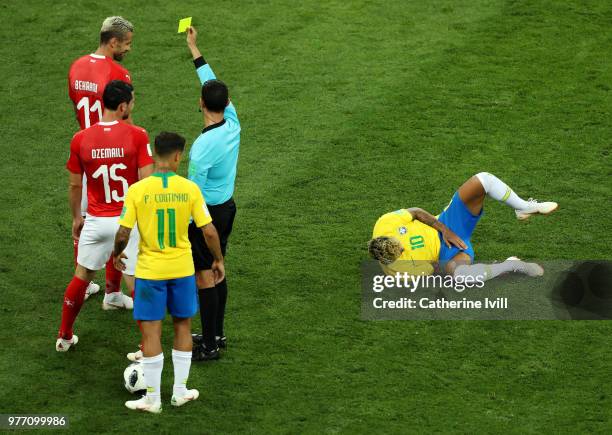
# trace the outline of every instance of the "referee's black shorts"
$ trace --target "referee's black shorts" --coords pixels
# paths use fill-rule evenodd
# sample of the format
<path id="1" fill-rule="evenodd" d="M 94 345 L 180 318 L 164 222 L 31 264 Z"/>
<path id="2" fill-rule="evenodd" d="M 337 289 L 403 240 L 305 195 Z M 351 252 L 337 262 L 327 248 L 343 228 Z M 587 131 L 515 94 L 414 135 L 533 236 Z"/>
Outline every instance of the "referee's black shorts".
<path id="1" fill-rule="evenodd" d="M 229 237 L 231 233 L 236 212 L 236 206 L 233 197 L 223 204 L 215 205 L 206 205 L 209 211 L 214 225 L 219 235 L 220 243 L 223 256 L 225 256 Z M 192 249 L 192 253 L 195 269 L 197 271 L 211 269 L 214 259 L 212 254 L 208 248 L 201 229 L 196 227 L 194 221 L 189 225 L 188 234 Z"/>

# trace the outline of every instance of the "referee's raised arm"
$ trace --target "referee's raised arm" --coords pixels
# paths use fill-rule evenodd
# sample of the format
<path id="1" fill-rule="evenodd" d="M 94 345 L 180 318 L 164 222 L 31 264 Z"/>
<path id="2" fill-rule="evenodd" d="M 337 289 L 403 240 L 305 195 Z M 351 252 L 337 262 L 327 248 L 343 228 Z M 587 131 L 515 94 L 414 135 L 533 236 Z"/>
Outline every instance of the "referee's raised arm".
<path id="1" fill-rule="evenodd" d="M 196 43 L 197 39 L 197 32 L 194 27 L 190 26 L 187 30 L 186 34 L 187 38 L 186 37 L 187 44 L 192 54 L 194 60 L 202 57 L 202 55 L 198 48 Z"/>
<path id="2" fill-rule="evenodd" d="M 190 149 L 189 179 L 197 184 L 202 193 L 213 223 L 219 234 L 222 255 L 225 256 L 229 237 L 232 229 L 236 212 L 236 207 L 233 197 L 240 143 L 241 128 L 234 106 L 230 101 L 228 88 L 222 81 L 218 80 L 197 46 L 197 31 L 191 26 L 187 32 L 187 41 L 201 86 L 199 103 L 203 117 L 204 128 Z M 226 279 L 216 284 L 212 268 L 214 259 L 201 231 L 192 224 L 189 229 L 189 235 L 196 274 L 202 326 L 202 334 L 194 337 L 193 361 L 202 361 L 220 358 L 219 348 L 225 348 L 224 317 L 228 290 Z"/>
<path id="3" fill-rule="evenodd" d="M 189 27 L 187 31 L 187 44 L 192 55 L 195 68 L 201 85 L 210 80 L 216 80 L 216 76 L 208 63 L 207 63 L 197 45 L 197 30 L 193 27 Z M 234 106 L 228 98 L 228 103 L 224 110 L 224 117 L 234 122 L 239 123 L 236 111 Z"/>

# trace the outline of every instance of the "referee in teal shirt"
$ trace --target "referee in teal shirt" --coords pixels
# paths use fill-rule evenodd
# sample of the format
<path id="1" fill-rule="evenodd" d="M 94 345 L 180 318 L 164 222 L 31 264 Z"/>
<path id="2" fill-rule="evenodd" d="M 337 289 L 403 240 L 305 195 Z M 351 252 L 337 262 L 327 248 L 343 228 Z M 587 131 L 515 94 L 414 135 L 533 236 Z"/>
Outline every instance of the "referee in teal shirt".
<path id="1" fill-rule="evenodd" d="M 239 150 L 241 129 L 235 108 L 229 99 L 227 86 L 223 82 L 218 80 L 210 67 L 205 61 L 196 44 L 197 33 L 194 27 L 190 27 L 187 32 L 187 44 L 193 56 L 196 71 L 202 86 L 201 91 L 200 106 L 204 116 L 205 127 L 191 147 L 188 177 L 198 185 L 203 194 L 214 224 L 218 231 L 223 255 L 225 255 L 229 236 L 231 232 L 236 211 L 233 195 Z M 201 233 L 192 222 L 189 229 L 189 234 L 196 273 L 202 328 L 202 335 L 194 335 L 193 359 L 197 361 L 219 359 L 219 347 L 225 348 L 226 340 L 223 329 L 224 315 L 228 292 L 226 279 L 216 285 L 211 268 L 214 259 Z"/>

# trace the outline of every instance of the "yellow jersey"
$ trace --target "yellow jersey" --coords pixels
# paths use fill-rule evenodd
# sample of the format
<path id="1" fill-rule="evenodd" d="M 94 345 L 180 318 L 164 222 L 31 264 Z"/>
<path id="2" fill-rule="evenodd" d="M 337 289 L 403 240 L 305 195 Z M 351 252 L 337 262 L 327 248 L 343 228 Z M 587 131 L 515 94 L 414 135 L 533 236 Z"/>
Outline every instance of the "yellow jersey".
<path id="1" fill-rule="evenodd" d="M 137 278 L 157 280 L 175 279 L 195 274 L 190 243 L 188 237 L 188 226 L 192 217 L 197 227 L 201 227 L 212 222 L 212 220 L 199 187 L 191 181 L 172 172 L 160 172 L 129 186 L 119 224 L 131 229 L 137 223 L 140 234 L 139 251 L 135 274 Z"/>
<path id="2" fill-rule="evenodd" d="M 402 209 L 386 214 L 380 217 L 375 224 L 372 238 L 384 236 L 392 237 L 400 241 L 404 249 L 400 257 L 390 265 L 382 265 L 384 272 L 388 274 L 394 274 L 398 272 L 406 272 L 414 275 L 421 274 L 428 275 L 434 272 L 432 264 L 438 261 L 440 249 L 440 240 L 437 230 L 413 218 L 408 210 Z"/>

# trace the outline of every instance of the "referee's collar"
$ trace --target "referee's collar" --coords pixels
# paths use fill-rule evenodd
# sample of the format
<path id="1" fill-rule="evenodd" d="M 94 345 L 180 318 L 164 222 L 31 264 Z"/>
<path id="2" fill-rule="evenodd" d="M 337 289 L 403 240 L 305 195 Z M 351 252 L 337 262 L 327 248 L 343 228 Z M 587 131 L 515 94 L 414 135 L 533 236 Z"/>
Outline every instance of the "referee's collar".
<path id="1" fill-rule="evenodd" d="M 217 123 L 209 125 L 202 130 L 202 134 L 216 128 L 221 126 L 225 124 L 226 120 L 224 118 L 223 120 Z"/>

